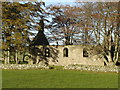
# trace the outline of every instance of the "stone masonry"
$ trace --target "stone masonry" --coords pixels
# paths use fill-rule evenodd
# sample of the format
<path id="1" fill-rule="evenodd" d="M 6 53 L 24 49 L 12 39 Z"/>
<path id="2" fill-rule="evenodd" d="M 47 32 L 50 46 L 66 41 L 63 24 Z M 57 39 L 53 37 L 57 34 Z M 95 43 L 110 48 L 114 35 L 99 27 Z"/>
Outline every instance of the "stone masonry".
<path id="1" fill-rule="evenodd" d="M 76 64 L 87 65 L 95 65 L 104 66 L 104 61 L 103 57 L 102 57 L 98 54 L 90 54 L 88 51 L 88 56 L 84 56 L 83 50 L 85 47 L 81 45 L 71 45 L 55 46 L 47 45 L 49 46 L 44 47 L 48 49 L 47 50 L 46 52 L 42 52 L 49 56 L 45 57 L 47 58 L 49 65 L 59 65 L 64 66 L 72 64 Z M 39 48 L 43 47 L 44 46 L 39 46 Z"/>

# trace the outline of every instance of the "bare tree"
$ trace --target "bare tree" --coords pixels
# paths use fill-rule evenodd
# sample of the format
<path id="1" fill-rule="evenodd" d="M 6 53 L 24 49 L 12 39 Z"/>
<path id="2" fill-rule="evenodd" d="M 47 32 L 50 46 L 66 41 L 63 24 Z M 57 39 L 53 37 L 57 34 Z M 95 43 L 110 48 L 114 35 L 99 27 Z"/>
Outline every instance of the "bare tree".
<path id="1" fill-rule="evenodd" d="M 78 26 L 79 20 L 77 20 L 77 17 L 79 13 L 77 12 L 81 12 L 81 9 L 79 7 L 75 7 L 68 5 L 64 6 L 64 5 L 55 6 L 57 5 L 53 6 L 50 6 L 46 9 L 50 10 L 48 12 L 49 16 L 53 17 L 52 18 L 52 20 L 48 26 L 48 28 L 51 36 L 50 38 L 49 36 L 50 40 L 57 41 L 58 44 L 58 41 L 63 41 L 61 40 L 65 41 L 62 43 L 66 45 L 71 45 L 75 43 L 78 37 L 77 37 L 80 33 L 79 27 Z"/>

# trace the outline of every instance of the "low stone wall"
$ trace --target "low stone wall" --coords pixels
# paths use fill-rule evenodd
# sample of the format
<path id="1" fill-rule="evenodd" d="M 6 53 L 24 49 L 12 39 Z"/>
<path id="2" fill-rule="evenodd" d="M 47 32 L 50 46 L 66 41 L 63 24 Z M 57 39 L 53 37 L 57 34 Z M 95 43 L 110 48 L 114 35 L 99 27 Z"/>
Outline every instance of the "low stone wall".
<path id="1" fill-rule="evenodd" d="M 49 69 L 49 67 L 45 65 L 37 64 L 1 64 L 0 67 L 0 69 L 22 69 L 20 70 L 29 69 Z"/>
<path id="2" fill-rule="evenodd" d="M 120 70 L 120 67 L 116 66 L 99 66 L 85 65 L 72 64 L 70 65 L 66 66 L 62 69 L 72 69 L 84 71 L 89 71 L 104 72 L 117 72 L 117 74 Z M 0 64 L 0 69 L 18 69 L 22 70 L 31 69 L 50 69 L 50 67 L 45 65 L 37 64 Z"/>
<path id="3" fill-rule="evenodd" d="M 83 71 L 81 70 L 85 71 L 83 70 L 87 71 L 91 71 L 102 72 L 117 72 L 117 74 L 120 70 L 120 67 L 116 66 L 98 66 L 86 65 L 82 65 L 74 64 L 76 65 L 73 64 L 71 65 L 65 66 L 64 69 L 75 69 Z"/>

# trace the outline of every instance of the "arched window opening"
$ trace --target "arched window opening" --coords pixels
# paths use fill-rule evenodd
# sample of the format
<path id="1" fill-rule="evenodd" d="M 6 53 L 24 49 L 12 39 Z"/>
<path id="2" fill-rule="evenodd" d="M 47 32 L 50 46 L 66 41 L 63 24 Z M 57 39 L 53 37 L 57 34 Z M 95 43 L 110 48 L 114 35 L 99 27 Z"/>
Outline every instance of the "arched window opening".
<path id="1" fill-rule="evenodd" d="M 86 48 L 84 48 L 83 51 L 83 57 L 88 57 L 88 53 Z"/>
<path id="2" fill-rule="evenodd" d="M 45 48 L 45 57 L 50 57 L 50 49 L 49 48 Z"/>
<path id="3" fill-rule="evenodd" d="M 63 53 L 63 57 L 68 57 L 68 48 L 64 48 Z"/>

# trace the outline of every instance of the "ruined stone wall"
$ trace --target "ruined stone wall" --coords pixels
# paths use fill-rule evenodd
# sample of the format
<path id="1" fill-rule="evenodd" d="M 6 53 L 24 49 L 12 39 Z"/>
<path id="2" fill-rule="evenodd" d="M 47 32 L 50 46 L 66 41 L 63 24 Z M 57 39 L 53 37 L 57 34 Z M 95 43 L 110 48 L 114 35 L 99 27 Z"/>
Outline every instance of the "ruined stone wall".
<path id="1" fill-rule="evenodd" d="M 46 46 L 51 49 L 50 50 L 51 57 L 47 57 L 48 60 L 50 65 L 60 65 L 64 66 L 72 64 L 76 64 L 89 65 L 96 65 L 103 66 L 104 64 L 104 60 L 101 56 L 100 58 L 100 55 L 89 55 L 89 52 L 88 55 L 90 56 L 86 57 L 83 57 L 83 52 L 84 46 L 80 45 L 67 45 L 63 46 Z M 68 50 L 68 57 L 64 57 L 64 50 L 63 52 L 64 48 L 67 48 Z M 54 49 L 56 52 L 55 54 Z M 52 53 L 54 52 L 54 54 Z M 54 56 L 54 59 L 53 57 Z"/>
<path id="2" fill-rule="evenodd" d="M 74 64 L 70 64 L 72 65 L 65 66 L 64 69 L 76 70 L 85 71 L 90 71 L 103 72 L 115 72 L 119 73 L 120 69 L 118 66 L 100 66 L 86 65 L 82 65 Z"/>
<path id="3" fill-rule="evenodd" d="M 0 69 L 19 69 L 23 70 L 30 69 L 49 69 L 49 67 L 45 65 L 37 64 L 1 64 L 0 67 Z"/>

